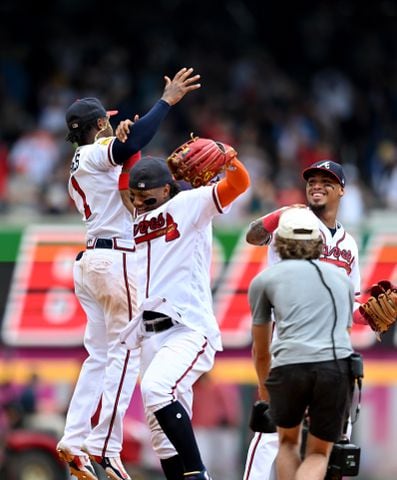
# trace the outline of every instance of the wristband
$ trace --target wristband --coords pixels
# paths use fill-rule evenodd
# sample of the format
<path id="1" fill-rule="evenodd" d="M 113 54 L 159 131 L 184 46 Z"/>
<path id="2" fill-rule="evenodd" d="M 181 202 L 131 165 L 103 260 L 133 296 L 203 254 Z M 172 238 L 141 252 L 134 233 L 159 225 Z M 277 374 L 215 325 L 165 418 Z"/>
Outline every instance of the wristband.
<path id="1" fill-rule="evenodd" d="M 124 161 L 123 168 L 123 169 L 127 169 L 130 170 L 141 158 L 141 151 L 138 151 L 129 157 L 125 163 Z"/>
<path id="2" fill-rule="evenodd" d="M 285 207 L 284 207 L 270 213 L 262 218 L 262 224 L 266 231 L 270 233 L 273 233 L 276 229 L 278 227 L 279 221 L 281 215 L 285 209 Z"/>
<path id="3" fill-rule="evenodd" d="M 129 172 L 121 172 L 119 176 L 118 185 L 118 189 L 121 190 L 128 190 L 129 188 Z"/>

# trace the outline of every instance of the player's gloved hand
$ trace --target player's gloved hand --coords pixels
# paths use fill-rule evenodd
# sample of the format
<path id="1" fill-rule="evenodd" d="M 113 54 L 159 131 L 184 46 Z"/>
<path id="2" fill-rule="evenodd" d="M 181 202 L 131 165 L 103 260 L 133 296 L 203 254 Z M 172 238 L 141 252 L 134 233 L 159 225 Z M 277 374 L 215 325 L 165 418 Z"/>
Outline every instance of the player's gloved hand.
<path id="1" fill-rule="evenodd" d="M 393 324 L 397 322 L 397 288 L 387 280 L 383 280 L 375 284 L 371 288 L 371 295 L 366 302 L 359 307 L 359 311 L 366 320 L 368 324 L 377 335 L 378 340 L 381 340 L 380 335 L 390 329 Z"/>
<path id="2" fill-rule="evenodd" d="M 167 160 L 168 166 L 173 176 L 177 180 L 184 180 L 188 182 L 195 188 L 208 184 L 219 174 L 224 171 L 225 167 L 232 162 L 237 155 L 235 150 L 231 146 L 206 138 L 195 137 L 191 133 L 191 139 L 181 145 L 171 153 Z"/>
<path id="3" fill-rule="evenodd" d="M 237 157 L 237 153 L 235 149 L 231 146 L 225 143 L 221 142 L 216 142 L 220 148 L 224 150 L 226 158 L 225 163 L 225 168 L 228 169 L 234 169 L 232 161 Z"/>
<path id="4" fill-rule="evenodd" d="M 249 426 L 253 432 L 270 433 L 274 433 L 277 431 L 276 426 L 270 415 L 270 407 L 268 402 L 262 400 L 258 400 L 252 407 L 249 421 Z"/>

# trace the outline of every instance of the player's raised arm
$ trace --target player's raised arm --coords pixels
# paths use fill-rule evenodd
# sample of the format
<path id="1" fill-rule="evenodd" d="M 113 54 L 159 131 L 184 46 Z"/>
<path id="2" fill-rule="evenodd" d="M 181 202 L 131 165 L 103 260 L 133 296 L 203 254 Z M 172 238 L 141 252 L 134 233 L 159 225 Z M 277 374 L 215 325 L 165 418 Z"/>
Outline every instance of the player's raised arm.
<path id="1" fill-rule="evenodd" d="M 217 191 L 221 205 L 225 207 L 233 202 L 234 200 L 248 189 L 250 185 L 250 179 L 249 174 L 244 165 L 234 156 L 225 168 L 225 176 L 217 185 Z"/>
<path id="2" fill-rule="evenodd" d="M 260 246 L 265 245 L 269 243 L 272 237 L 272 233 L 277 229 L 279 221 L 281 214 L 287 207 L 282 207 L 270 213 L 251 222 L 249 226 L 248 230 L 246 234 L 246 241 L 251 244 Z"/>
<path id="3" fill-rule="evenodd" d="M 251 244 L 259 246 L 266 245 L 271 241 L 272 236 L 273 232 L 277 229 L 279 222 L 280 217 L 283 212 L 287 209 L 293 207 L 306 208 L 306 205 L 300 204 L 294 204 L 294 205 L 282 207 L 264 216 L 254 220 L 249 224 L 248 230 L 246 234 L 246 241 Z"/>
<path id="4" fill-rule="evenodd" d="M 132 155 L 140 150 L 147 145 L 157 131 L 160 125 L 172 106 L 179 102 L 187 93 L 199 89 L 202 85 L 197 81 L 201 78 L 199 74 L 193 75 L 193 68 L 181 68 L 172 79 L 165 75 L 165 85 L 162 96 L 147 113 L 136 121 L 128 120 L 124 121 L 123 127 L 116 130 L 116 139 L 112 146 L 112 155 L 115 163 L 122 164 L 129 159 Z"/>
<path id="5" fill-rule="evenodd" d="M 260 246 L 268 244 L 272 237 L 271 233 L 267 231 L 263 225 L 262 217 L 252 221 L 249 225 L 248 230 L 246 234 L 246 241 L 250 244 Z"/>
<path id="6" fill-rule="evenodd" d="M 195 90 L 199 89 L 202 85 L 198 82 L 201 76 L 198 74 L 192 76 L 193 68 L 183 68 L 178 71 L 172 80 L 168 76 L 164 76 L 165 82 L 166 82 L 163 94 L 162 99 L 166 102 L 171 106 L 177 103 L 188 93 Z"/>

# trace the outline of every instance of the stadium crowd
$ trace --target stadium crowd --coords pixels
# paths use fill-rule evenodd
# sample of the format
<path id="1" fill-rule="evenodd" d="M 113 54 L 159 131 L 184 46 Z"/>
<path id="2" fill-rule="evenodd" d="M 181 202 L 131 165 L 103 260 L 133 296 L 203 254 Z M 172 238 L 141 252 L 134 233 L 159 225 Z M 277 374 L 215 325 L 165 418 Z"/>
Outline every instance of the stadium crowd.
<path id="1" fill-rule="evenodd" d="M 234 209 L 235 221 L 253 217 L 282 205 L 304 201 L 300 170 L 318 159 L 330 158 L 343 164 L 348 176 L 348 191 L 341 209 L 341 221 L 358 224 L 372 207 L 397 210 L 397 39 L 397 5 L 389 1 L 378 2 L 367 15 L 353 2 L 306 2 L 298 7 L 289 6 L 289 15 L 284 17 L 282 6 L 266 6 L 266 2 L 212 2 L 212 16 L 202 5 L 194 16 L 194 27 L 184 21 L 189 2 L 159 2 L 155 18 L 144 4 L 129 11 L 115 9 L 110 23 L 106 14 L 94 21 L 89 21 L 94 2 L 63 2 L 59 0 L 47 6 L 46 14 L 38 17 L 34 27 L 28 25 L 21 31 L 16 28 L 28 13 L 19 14 L 17 5 L 5 1 L 1 8 L 2 14 L 8 14 L 8 26 L 0 32 L 3 47 L 0 56 L 0 211 L 5 215 L 19 213 L 60 215 L 74 212 L 66 190 L 71 148 L 65 141 L 64 111 L 77 97 L 100 96 L 106 107 L 120 110 L 116 122 L 126 117 L 126 112 L 144 113 L 164 86 L 158 82 L 162 75 L 171 75 L 182 66 L 192 66 L 202 77 L 203 88 L 174 109 L 147 148 L 146 153 L 165 155 L 188 138 L 190 133 L 227 142 L 235 147 L 254 180 L 251 188 Z M 32 37 L 32 28 L 41 33 Z"/>

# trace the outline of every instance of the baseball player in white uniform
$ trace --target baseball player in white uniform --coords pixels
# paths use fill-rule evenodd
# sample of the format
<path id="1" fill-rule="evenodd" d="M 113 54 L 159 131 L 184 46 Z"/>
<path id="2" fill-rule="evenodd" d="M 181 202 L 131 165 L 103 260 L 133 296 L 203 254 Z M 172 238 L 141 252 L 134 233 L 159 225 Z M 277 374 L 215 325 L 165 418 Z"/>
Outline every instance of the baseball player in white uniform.
<path id="1" fill-rule="evenodd" d="M 206 470 L 200 455 L 191 424 L 192 402 L 192 385 L 204 373 L 212 368 L 216 351 L 222 349 L 219 327 L 213 312 L 210 282 L 210 270 L 212 243 L 212 219 L 228 209 L 229 204 L 247 189 L 250 183 L 248 173 L 242 164 L 235 158 L 222 180 L 214 184 L 179 192 L 165 161 L 159 158 L 147 158 L 135 165 L 130 171 L 130 184 L 133 203 L 138 213 L 134 223 L 134 235 L 137 252 L 137 281 L 139 313 L 138 317 L 142 320 L 138 327 L 128 326 L 122 334 L 121 339 L 131 349 L 140 345 L 142 351 L 141 376 L 141 389 L 147 420 L 151 430 L 153 447 L 160 459 L 166 478 L 170 480 L 210 480 L 209 474 Z"/>
<path id="2" fill-rule="evenodd" d="M 320 260 L 331 263 L 343 269 L 352 281 L 356 295 L 360 294 L 361 283 L 359 267 L 358 248 L 356 243 L 352 236 L 346 232 L 336 218 L 340 200 L 344 193 L 346 179 L 341 165 L 333 161 L 325 160 L 313 164 L 302 172 L 303 177 L 306 181 L 306 195 L 309 206 L 318 218 L 320 231 L 324 243 L 323 250 Z M 243 480 L 275 480 L 275 459 L 277 455 L 279 445 L 277 432 L 271 433 L 255 432 L 248 450 Z M 277 227 L 281 213 L 288 207 L 284 207 L 254 221 L 250 225 L 246 237 L 249 244 L 260 245 L 269 244 L 268 261 L 269 266 L 279 261 L 272 240 L 272 234 Z M 359 323 L 363 323 L 357 307 L 352 318 Z M 267 393 L 259 387 L 259 398 L 268 402 Z"/>
<path id="3" fill-rule="evenodd" d="M 118 111 L 107 112 L 98 98 L 84 98 L 73 103 L 66 111 L 66 122 L 69 129 L 68 140 L 77 145 L 70 169 L 69 192 L 86 226 L 86 250 L 78 254 L 74 266 L 74 276 L 75 292 L 87 316 L 87 321 L 84 343 L 88 356 L 83 365 L 68 409 L 64 434 L 57 448 L 60 457 L 69 464 L 70 472 L 79 479 L 94 480 L 98 478 L 87 455 L 103 467 L 108 477 L 114 480 L 131 479 L 120 461 L 123 433 L 123 418 L 130 401 L 139 371 L 139 351 L 129 351 L 119 343 L 119 333 L 136 314 L 135 245 L 132 236 L 132 220 L 130 214 L 123 204 L 117 187 L 123 164 L 133 165 L 139 158 L 138 153 L 152 138 L 172 105 L 182 99 L 185 94 L 199 87 L 197 75 L 192 76 L 192 69 L 183 68 L 171 79 L 166 77 L 163 95 L 147 114 L 133 124 L 131 134 L 126 142 L 120 142 L 114 135 L 108 118 Z M 91 419 L 100 404 L 99 420 L 95 428 L 91 428 Z"/>

